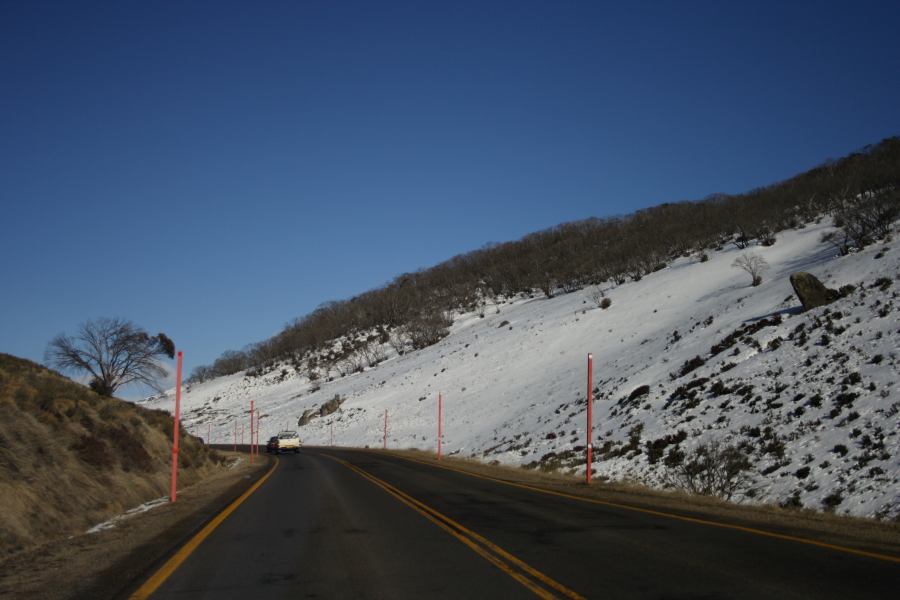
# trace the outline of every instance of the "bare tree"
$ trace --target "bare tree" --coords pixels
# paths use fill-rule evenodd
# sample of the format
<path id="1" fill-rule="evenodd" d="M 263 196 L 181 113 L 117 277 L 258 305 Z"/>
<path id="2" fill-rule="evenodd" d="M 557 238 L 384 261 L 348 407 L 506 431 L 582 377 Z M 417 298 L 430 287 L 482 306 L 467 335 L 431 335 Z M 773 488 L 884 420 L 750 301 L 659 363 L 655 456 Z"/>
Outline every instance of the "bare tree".
<path id="1" fill-rule="evenodd" d="M 842 256 L 848 255 L 853 245 L 853 241 L 850 235 L 843 229 L 836 230 L 823 233 L 820 240 L 829 244 L 835 248 Z"/>
<path id="2" fill-rule="evenodd" d="M 408 338 L 403 328 L 395 329 L 390 332 L 389 343 L 393 349 L 397 352 L 398 355 L 403 355 L 406 351 L 408 342 Z"/>
<path id="3" fill-rule="evenodd" d="M 762 273 L 770 267 L 765 259 L 758 255 L 750 253 L 743 253 L 732 262 L 732 267 L 741 269 L 747 272 L 752 277 L 752 286 L 757 286 L 761 284 L 762 280 Z"/>
<path id="4" fill-rule="evenodd" d="M 121 386 L 133 383 L 143 383 L 155 390 L 161 391 L 156 381 L 167 373 L 157 361 L 160 356 L 174 357 L 175 345 L 163 332 L 151 337 L 146 331 L 127 320 L 103 318 L 83 323 L 73 337 L 63 334 L 56 336 L 48 345 L 45 355 L 46 362 L 62 370 L 85 372 L 91 376 L 90 387 L 100 395 L 111 396 Z"/>
<path id="5" fill-rule="evenodd" d="M 900 215 L 900 192 L 893 190 L 878 194 L 872 193 L 859 195 L 859 197 L 842 201 L 834 213 L 834 222 L 845 240 L 837 242 L 838 234 L 831 235 L 832 239 L 826 239 L 827 233 L 822 238 L 840 250 L 842 255 L 848 254 L 851 248 L 863 248 L 877 239 L 883 239 L 891 234 L 894 223 Z"/>
<path id="6" fill-rule="evenodd" d="M 595 304 L 600 308 L 602 304 L 605 299 L 606 299 L 605 292 L 600 284 L 589 288 L 588 287 L 587 294 L 588 298 Z"/>
<path id="7" fill-rule="evenodd" d="M 449 313 L 433 310 L 424 313 L 406 325 L 403 329 L 406 336 L 409 340 L 414 350 L 422 349 L 438 342 L 449 334 L 449 328 L 453 322 Z"/>
<path id="8" fill-rule="evenodd" d="M 384 348 L 378 339 L 370 340 L 362 344 L 356 352 L 365 360 L 365 366 L 369 366 L 373 367 L 384 361 L 386 358 L 386 354 Z"/>

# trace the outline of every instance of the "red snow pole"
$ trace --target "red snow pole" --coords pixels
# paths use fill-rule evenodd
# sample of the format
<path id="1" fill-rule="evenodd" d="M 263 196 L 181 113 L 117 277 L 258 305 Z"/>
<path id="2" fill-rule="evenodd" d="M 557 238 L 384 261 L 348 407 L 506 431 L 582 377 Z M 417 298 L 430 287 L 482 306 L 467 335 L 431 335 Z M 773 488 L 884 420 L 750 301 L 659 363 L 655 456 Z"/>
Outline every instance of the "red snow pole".
<path id="1" fill-rule="evenodd" d="M 175 409 L 173 433 L 172 470 L 170 498 L 170 502 L 176 502 L 177 478 L 178 457 L 179 447 L 179 431 L 180 409 L 180 395 L 182 372 L 182 351 L 177 352 L 177 368 Z"/>
<path id="2" fill-rule="evenodd" d="M 250 419 L 250 456 L 249 460 L 251 465 L 253 462 L 253 451 L 254 429 L 254 400 L 251 400 Z"/>
<path id="3" fill-rule="evenodd" d="M 235 419 L 234 424 L 233 445 L 233 451 L 235 451 L 236 453 L 237 437 L 237 422 Z"/>
<path id="4" fill-rule="evenodd" d="M 384 420 L 384 443 L 383 441 L 384 446 L 383 446 L 386 451 L 387 445 L 387 427 L 388 413 L 387 409 L 385 409 Z"/>
<path id="5" fill-rule="evenodd" d="M 211 444 L 211 423 L 212 422 L 208 423 L 208 431 L 207 442 L 207 446 L 210 446 Z"/>
<path id="6" fill-rule="evenodd" d="M 438 405 L 438 423 L 437 458 L 439 462 L 442 457 L 442 393 L 439 392 Z"/>
<path id="7" fill-rule="evenodd" d="M 587 385 L 587 455 L 586 481 L 587 485 L 591 483 L 592 455 L 592 393 L 592 365 L 593 359 L 592 354 L 588 353 L 588 360 Z"/>

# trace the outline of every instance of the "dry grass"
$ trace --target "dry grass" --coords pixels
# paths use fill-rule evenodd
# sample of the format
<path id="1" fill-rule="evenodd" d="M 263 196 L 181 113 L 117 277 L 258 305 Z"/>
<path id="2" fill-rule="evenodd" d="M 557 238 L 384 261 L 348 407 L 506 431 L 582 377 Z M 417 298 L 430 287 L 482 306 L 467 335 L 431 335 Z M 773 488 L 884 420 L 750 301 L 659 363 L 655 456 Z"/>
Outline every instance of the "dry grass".
<path id="1" fill-rule="evenodd" d="M 662 491 L 631 483 L 593 483 L 589 486 L 584 483 L 584 479 L 556 473 L 485 464 L 469 458 L 446 457 L 439 464 L 434 454 L 416 450 L 389 451 L 388 453 L 507 482 L 545 489 L 607 503 L 751 528 L 869 552 L 889 555 L 900 558 L 900 523 L 841 516 L 816 511 L 784 509 L 776 506 L 736 504 L 709 497 L 694 496 L 678 491 Z"/>
<path id="2" fill-rule="evenodd" d="M 0 353 L 0 558 L 54 540 L 78 533 L 127 509 L 166 494 L 169 482 L 171 417 L 159 411 L 150 411 L 117 399 L 100 397 L 92 391 L 32 362 Z M 198 439 L 186 435 L 181 441 L 181 485 L 188 486 L 215 471 L 222 457 L 202 445 Z"/>

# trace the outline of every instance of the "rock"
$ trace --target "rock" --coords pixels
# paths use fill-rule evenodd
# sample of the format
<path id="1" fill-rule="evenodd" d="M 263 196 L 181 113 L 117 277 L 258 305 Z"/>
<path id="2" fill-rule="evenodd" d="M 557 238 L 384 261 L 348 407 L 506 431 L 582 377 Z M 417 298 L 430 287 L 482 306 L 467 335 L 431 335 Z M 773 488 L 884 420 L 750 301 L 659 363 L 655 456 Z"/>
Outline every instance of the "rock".
<path id="1" fill-rule="evenodd" d="M 826 305 L 841 297 L 841 295 L 838 291 L 828 288 L 823 284 L 814 276 L 806 272 L 798 272 L 790 275 L 790 281 L 796 294 L 803 306 L 804 310 L 809 310 L 817 307 Z"/>
<path id="2" fill-rule="evenodd" d="M 298 421 L 298 426 L 301 427 L 309 423 L 314 416 L 317 416 L 316 411 L 311 409 L 305 411 Z"/>
<path id="3" fill-rule="evenodd" d="M 647 385 L 642 385 L 632 391 L 628 398 L 629 401 L 633 401 L 646 395 L 650 393 L 650 387 Z"/>
<path id="4" fill-rule="evenodd" d="M 335 395 L 332 399 L 326 402 L 320 407 L 319 412 L 319 416 L 326 416 L 333 413 L 338 410 L 340 406 L 344 401 L 345 399 L 340 397 L 340 395 Z"/>

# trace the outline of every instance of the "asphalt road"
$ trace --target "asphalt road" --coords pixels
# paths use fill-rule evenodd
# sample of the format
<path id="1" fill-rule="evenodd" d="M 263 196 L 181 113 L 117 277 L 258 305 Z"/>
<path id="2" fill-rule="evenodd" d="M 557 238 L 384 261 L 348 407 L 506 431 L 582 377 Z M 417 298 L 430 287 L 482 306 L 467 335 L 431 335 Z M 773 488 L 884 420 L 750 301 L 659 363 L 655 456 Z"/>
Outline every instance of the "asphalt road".
<path id="1" fill-rule="evenodd" d="M 304 449 L 299 455 L 283 455 L 273 475 L 210 534 L 154 593 L 151 598 L 225 599 L 230 598 L 516 598 L 553 597 L 680 599 L 841 598 L 893 598 L 900 587 L 900 564 L 772 538 L 547 495 L 386 455 L 335 449 Z"/>

